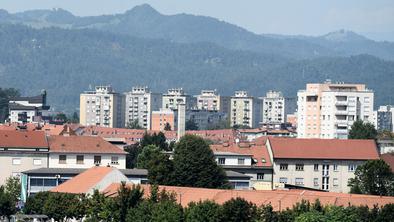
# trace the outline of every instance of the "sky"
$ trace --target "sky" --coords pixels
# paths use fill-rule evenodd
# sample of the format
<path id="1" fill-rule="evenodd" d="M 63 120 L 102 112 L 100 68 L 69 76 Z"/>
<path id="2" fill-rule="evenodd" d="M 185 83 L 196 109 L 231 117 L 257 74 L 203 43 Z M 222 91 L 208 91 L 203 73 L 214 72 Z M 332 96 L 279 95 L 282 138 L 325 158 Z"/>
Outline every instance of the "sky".
<path id="1" fill-rule="evenodd" d="M 394 41 L 394 0 L 270 0 L 152 0 L 31 0 L 0 0 L 0 7 L 12 13 L 35 9 L 43 9 L 62 8 L 71 12 L 75 15 L 82 16 L 122 13 L 137 5 L 147 3 L 163 14 L 174 14 L 183 13 L 213 17 L 240 26 L 258 34 L 264 33 L 294 35 L 321 35 L 341 29 L 351 30 L 376 40 L 383 40 Z"/>

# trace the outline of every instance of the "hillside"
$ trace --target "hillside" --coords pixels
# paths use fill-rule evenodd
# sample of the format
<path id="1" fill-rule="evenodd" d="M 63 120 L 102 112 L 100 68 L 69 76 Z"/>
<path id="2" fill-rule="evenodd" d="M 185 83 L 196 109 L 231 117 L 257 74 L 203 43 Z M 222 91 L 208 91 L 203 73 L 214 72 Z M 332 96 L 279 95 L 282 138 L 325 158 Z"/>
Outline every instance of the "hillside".
<path id="1" fill-rule="evenodd" d="M 97 84 L 112 84 L 115 89 L 120 92 L 128 90 L 135 85 L 147 85 L 157 92 L 162 92 L 171 87 L 184 87 L 189 94 L 196 94 L 202 89 L 216 88 L 222 95 L 232 95 L 234 90 L 247 89 L 255 96 L 263 96 L 267 90 L 272 89 L 282 90 L 286 96 L 295 96 L 298 89 L 304 88 L 306 82 L 319 82 L 329 78 L 335 81 L 360 82 L 365 83 L 376 92 L 376 105 L 384 104 L 393 101 L 394 89 L 392 85 L 394 81 L 394 62 L 385 61 L 372 56 L 363 55 L 346 58 L 322 58 L 298 61 L 268 54 L 229 50 L 209 43 L 182 44 L 161 40 L 150 40 L 113 34 L 91 30 L 69 30 L 56 28 L 34 29 L 18 25 L 0 25 L 0 87 L 15 87 L 21 89 L 22 93 L 34 95 L 42 89 L 47 89 L 49 96 L 49 102 L 55 109 L 70 112 L 74 111 L 79 105 L 79 93 Z"/>
<path id="2" fill-rule="evenodd" d="M 166 15 L 161 14 L 148 5 L 140 5 L 122 14 L 84 17 L 78 17 L 73 15 L 69 12 L 61 9 L 49 10 L 37 10 L 14 14 L 10 14 L 5 11 L 0 11 L 0 23 L 20 23 L 32 26 L 38 28 L 55 26 L 56 27 L 75 29 L 91 28 L 111 32 L 117 34 L 124 34 L 141 38 L 162 39 L 169 40 L 180 43 L 189 43 L 210 42 L 226 48 L 238 50 L 245 50 L 269 54 L 275 54 L 295 59 L 315 58 L 325 56 L 346 56 L 362 54 L 370 54 L 385 59 L 394 60 L 394 43 L 373 41 L 364 37 L 360 38 L 356 35 L 347 35 L 346 41 L 338 41 L 338 39 L 333 37 L 338 36 L 338 32 L 329 33 L 329 34 L 317 37 L 308 37 L 300 38 L 289 36 L 283 36 L 280 38 L 274 35 L 257 35 L 242 28 L 210 17 L 189 15 L 188 14 Z"/>

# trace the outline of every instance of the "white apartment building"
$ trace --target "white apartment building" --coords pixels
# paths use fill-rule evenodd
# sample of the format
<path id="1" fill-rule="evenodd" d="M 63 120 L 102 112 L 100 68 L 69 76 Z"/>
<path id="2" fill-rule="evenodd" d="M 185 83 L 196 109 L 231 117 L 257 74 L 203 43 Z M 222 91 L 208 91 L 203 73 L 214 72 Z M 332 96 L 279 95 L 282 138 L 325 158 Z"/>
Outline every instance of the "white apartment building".
<path id="1" fill-rule="evenodd" d="M 392 105 L 387 105 L 383 106 L 380 106 L 378 110 L 376 111 L 374 111 L 374 124 L 377 130 L 387 130 L 393 132 L 394 132 L 394 106 Z"/>
<path id="2" fill-rule="evenodd" d="M 297 128 L 298 138 L 337 138 L 346 139 L 350 128 L 356 120 L 360 120 L 369 122 L 373 122 L 374 93 L 363 84 L 355 84 L 335 83 L 327 82 L 320 84 L 307 84 L 306 89 L 298 92 Z"/>
<path id="3" fill-rule="evenodd" d="M 219 111 L 225 113 L 229 113 L 230 107 L 230 97 L 226 96 L 222 96 L 217 94 L 216 90 L 202 90 L 200 95 L 197 95 L 197 109 L 200 110 Z"/>
<path id="4" fill-rule="evenodd" d="M 273 182 L 273 187 L 283 187 L 283 184 L 288 184 L 298 186 L 337 192 L 347 193 L 351 190 L 348 185 L 349 179 L 354 178 L 354 173 L 358 166 L 369 160 L 379 159 L 377 148 L 374 140 L 354 140 L 332 139 L 308 139 L 286 138 L 271 137 L 267 139 L 266 144 L 273 166 L 274 175 Z"/>
<path id="5" fill-rule="evenodd" d="M 22 97 L 12 98 L 9 102 L 8 106 L 9 110 L 9 121 L 12 123 L 26 123 L 41 122 L 45 120 L 45 119 L 49 117 L 48 111 L 50 107 L 46 103 L 46 97 L 47 95 L 45 89 L 41 95 L 30 97 Z"/>
<path id="6" fill-rule="evenodd" d="M 178 108 L 178 104 L 185 104 L 187 110 L 196 107 L 196 98 L 186 94 L 182 88 L 174 88 L 172 89 L 168 89 L 167 94 L 163 94 L 162 101 L 162 108 L 165 109 L 170 109 L 175 110 Z"/>
<path id="7" fill-rule="evenodd" d="M 231 97 L 230 126 L 239 125 L 243 125 L 248 126 L 252 128 L 258 127 L 261 117 L 261 100 L 248 95 L 247 91 L 236 91 L 234 96 Z"/>
<path id="8" fill-rule="evenodd" d="M 115 92 L 111 86 L 96 86 L 94 91 L 87 91 L 80 95 L 80 124 L 87 126 L 92 126 L 90 125 L 99 126 L 117 128 L 124 127 L 124 96 Z"/>
<path id="9" fill-rule="evenodd" d="M 134 121 L 138 121 L 139 126 L 146 129 L 151 129 L 151 119 L 152 111 L 160 109 L 162 104 L 162 95 L 158 93 L 152 93 L 148 87 L 133 87 L 131 91 L 125 93 L 125 125 L 127 128 L 127 125 L 134 122 Z"/>
<path id="10" fill-rule="evenodd" d="M 262 98 L 263 102 L 262 123 L 284 123 L 285 121 L 285 99 L 280 91 L 272 91 L 272 90 L 267 92 L 265 97 Z"/>
<path id="11" fill-rule="evenodd" d="M 89 168 L 95 166 L 108 166 L 115 167 L 119 169 L 126 169 L 126 152 L 120 148 L 108 142 L 101 137 L 87 136 L 50 136 L 48 139 L 50 149 L 49 151 L 48 168 Z"/>

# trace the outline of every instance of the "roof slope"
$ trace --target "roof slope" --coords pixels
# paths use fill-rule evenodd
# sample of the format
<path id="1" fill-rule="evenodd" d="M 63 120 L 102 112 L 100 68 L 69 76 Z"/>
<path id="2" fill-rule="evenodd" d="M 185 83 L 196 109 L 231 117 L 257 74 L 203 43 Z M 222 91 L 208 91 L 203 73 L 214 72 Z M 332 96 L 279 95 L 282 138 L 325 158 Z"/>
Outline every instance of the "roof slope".
<path id="1" fill-rule="evenodd" d="M 393 173 L 394 173 L 394 153 L 385 153 L 387 154 L 382 154 L 381 156 L 381 160 L 382 158 L 390 167 Z"/>
<path id="2" fill-rule="evenodd" d="M 378 159 L 379 157 L 376 145 L 374 140 L 356 140 L 334 139 L 309 139 L 287 138 L 270 137 L 269 140 L 273 153 L 274 158 L 306 159 L 333 159 L 356 160 Z"/>
<path id="3" fill-rule="evenodd" d="M 216 189 L 196 188 L 186 187 L 164 186 L 160 186 L 159 189 L 175 193 L 177 200 L 182 206 L 186 206 L 191 202 L 196 202 L 206 200 L 211 200 L 221 204 L 233 198 L 240 197 L 246 200 L 254 203 L 258 206 L 265 204 L 271 204 L 274 210 L 277 211 L 283 210 L 291 207 L 302 200 L 313 202 L 318 198 L 323 205 L 329 205 L 346 206 L 349 204 L 358 206 L 365 205 L 372 207 L 376 204 L 380 206 L 390 203 L 394 203 L 394 197 L 384 197 L 368 195 L 345 194 L 341 193 L 326 192 L 297 190 L 281 190 L 267 191 L 245 190 L 226 190 Z M 105 189 L 102 192 L 108 196 L 116 196 L 120 183 L 113 183 Z M 140 185 L 144 190 L 144 196 L 148 198 L 150 191 L 150 185 Z"/>
<path id="4" fill-rule="evenodd" d="M 113 168 L 111 167 L 93 167 L 89 169 L 88 169 L 69 180 L 50 190 L 51 192 L 72 193 L 85 193 L 89 192 L 89 190 L 98 184 L 105 176 L 111 172 L 112 172 Z"/>
<path id="5" fill-rule="evenodd" d="M 50 136 L 48 139 L 50 148 L 50 152 L 55 153 L 89 153 L 112 154 L 126 154 L 126 152 L 122 150 L 118 147 L 106 141 L 102 137 L 86 136 Z"/>
<path id="6" fill-rule="evenodd" d="M 48 148 L 48 143 L 44 132 L 40 131 L 18 131 L 4 130 L 0 130 L 0 147 L 25 148 Z"/>

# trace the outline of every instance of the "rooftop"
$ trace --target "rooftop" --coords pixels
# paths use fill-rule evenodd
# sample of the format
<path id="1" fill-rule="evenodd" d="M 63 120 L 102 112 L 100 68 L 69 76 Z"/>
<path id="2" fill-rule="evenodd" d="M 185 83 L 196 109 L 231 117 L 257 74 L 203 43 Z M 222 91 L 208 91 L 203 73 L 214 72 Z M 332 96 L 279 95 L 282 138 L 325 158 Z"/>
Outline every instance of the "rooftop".
<path id="1" fill-rule="evenodd" d="M 387 154 L 382 154 L 381 157 L 381 159 L 385 161 L 390 167 L 393 173 L 394 173 L 394 153 L 385 153 Z"/>
<path id="2" fill-rule="evenodd" d="M 9 148 L 48 148 L 48 143 L 44 132 L 42 131 L 20 131 L 4 130 L 0 130 L 0 147 Z"/>
<path id="3" fill-rule="evenodd" d="M 379 157 L 376 145 L 374 140 L 350 140 L 340 139 L 309 139 L 289 138 L 271 137 L 268 139 L 272 150 L 274 158 L 295 159 L 331 159 L 354 160 L 359 160 L 378 159 Z"/>
<path id="4" fill-rule="evenodd" d="M 50 152 L 55 153 L 97 153 L 106 154 L 104 153 L 111 154 L 126 154 L 126 152 L 106 141 L 102 137 L 86 136 L 49 136 L 48 139 L 50 148 Z"/>

